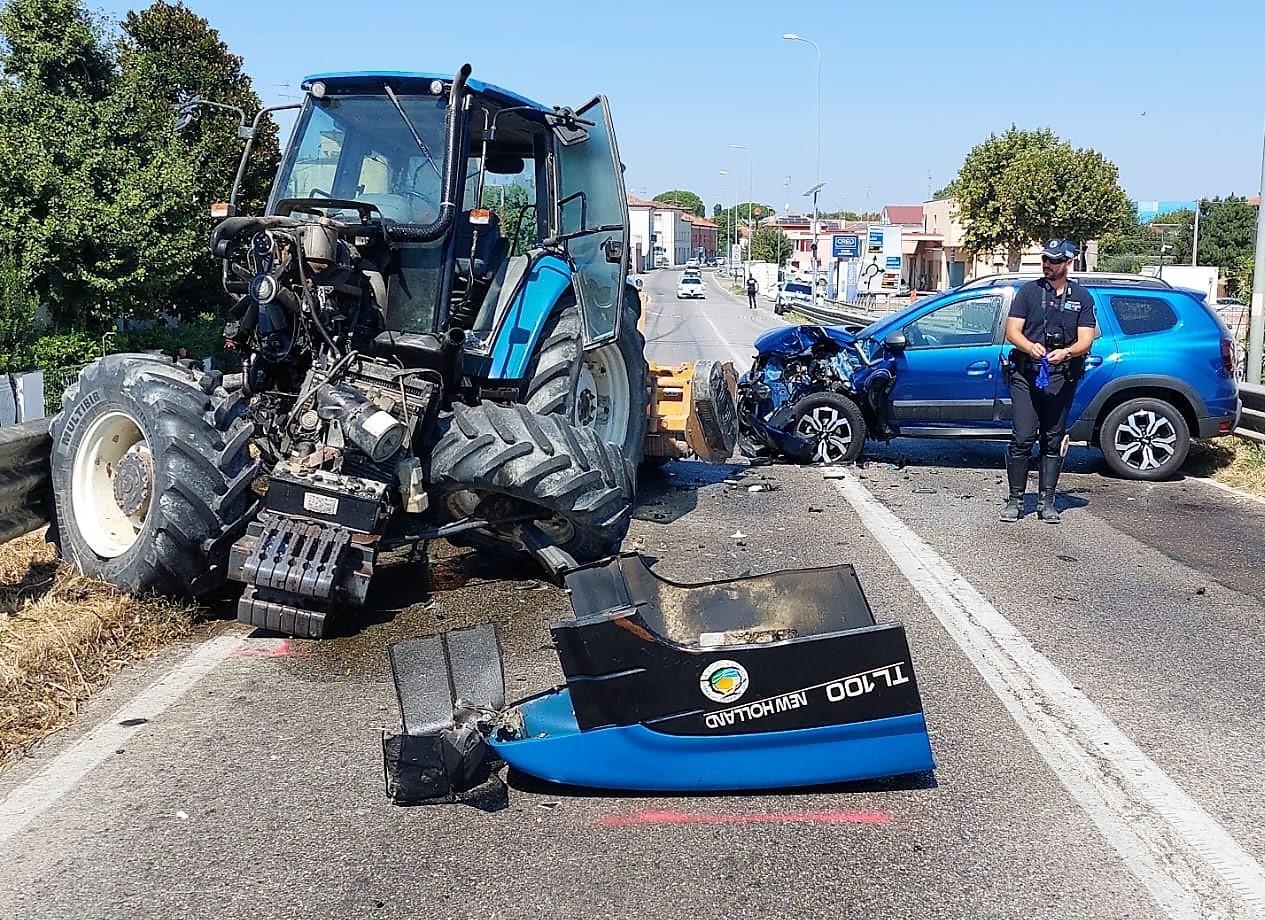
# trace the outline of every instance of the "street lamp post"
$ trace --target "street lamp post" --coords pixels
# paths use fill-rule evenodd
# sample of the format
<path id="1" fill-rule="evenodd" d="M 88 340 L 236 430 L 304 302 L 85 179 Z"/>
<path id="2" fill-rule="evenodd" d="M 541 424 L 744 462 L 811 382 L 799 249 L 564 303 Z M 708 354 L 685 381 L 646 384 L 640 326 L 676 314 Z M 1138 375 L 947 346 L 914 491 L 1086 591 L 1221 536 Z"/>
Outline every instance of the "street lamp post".
<path id="1" fill-rule="evenodd" d="M 1180 225 L 1169 223 L 1152 223 L 1150 226 L 1160 234 L 1159 263 L 1157 274 L 1157 278 L 1162 279 L 1162 271 L 1164 264 L 1165 240 L 1165 235 L 1170 231 L 1177 228 Z"/>
<path id="2" fill-rule="evenodd" d="M 789 31 L 783 35 L 783 40 L 803 42 L 813 47 L 816 54 L 817 76 L 817 108 L 815 190 L 813 194 L 814 208 L 814 216 L 812 228 L 812 295 L 814 304 L 818 304 L 818 262 L 819 224 L 817 210 L 817 193 L 822 186 L 820 170 L 822 111 L 821 52 L 819 46 L 811 40 Z"/>
<path id="3" fill-rule="evenodd" d="M 730 259 L 734 254 L 734 213 L 732 209 L 725 216 L 725 263 L 729 264 Z M 720 200 L 725 201 L 725 192 L 729 190 L 729 181 L 726 177 L 726 181 L 720 183 Z M 720 176 L 729 176 L 729 170 L 720 170 Z M 730 266 L 730 275 L 735 272 Z"/>
<path id="4" fill-rule="evenodd" d="M 752 216 L 753 184 L 753 180 L 752 157 L 749 148 L 743 145 L 729 144 L 728 148 L 742 150 L 747 154 L 748 162 L 749 186 L 748 211 L 748 260 L 750 262 L 751 250 L 754 240 L 754 232 Z"/>

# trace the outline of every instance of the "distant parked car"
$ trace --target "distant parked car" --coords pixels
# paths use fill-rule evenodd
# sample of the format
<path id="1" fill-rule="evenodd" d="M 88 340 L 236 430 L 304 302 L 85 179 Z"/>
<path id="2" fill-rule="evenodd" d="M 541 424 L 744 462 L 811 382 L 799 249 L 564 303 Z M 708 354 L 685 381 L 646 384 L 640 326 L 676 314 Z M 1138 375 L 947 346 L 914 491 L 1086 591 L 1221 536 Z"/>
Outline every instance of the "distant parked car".
<path id="1" fill-rule="evenodd" d="M 677 286 L 676 295 L 678 299 L 689 298 L 705 298 L 705 287 L 702 278 L 694 275 L 682 276 Z"/>
<path id="2" fill-rule="evenodd" d="M 774 296 L 774 313 L 780 316 L 797 305 L 812 304 L 812 287 L 808 282 L 784 281 L 777 286 Z"/>
<path id="3" fill-rule="evenodd" d="M 688 269 L 696 269 L 701 268 L 701 264 L 699 258 L 691 258 L 686 261 L 685 266 Z"/>
<path id="4" fill-rule="evenodd" d="M 793 442 L 801 457 L 835 462 L 855 456 L 865 436 L 1008 439 L 1012 414 L 1005 360 L 1011 349 L 1004 341 L 1004 326 L 1010 303 L 1026 277 L 1009 275 L 979 279 L 939 296 L 925 298 L 858 331 L 841 327 L 781 327 L 756 339 L 756 364 L 739 389 L 744 396 L 744 428 L 757 434 L 761 442 L 785 453 Z M 1108 468 L 1121 477 L 1152 481 L 1172 477 L 1186 460 L 1191 438 L 1211 438 L 1232 434 L 1241 408 L 1236 385 L 1234 341 L 1221 320 L 1199 292 L 1175 288 L 1161 280 L 1136 276 L 1092 276 L 1076 277 L 1094 299 L 1098 321 L 1095 339 L 1069 413 L 1070 438 L 1102 449 Z M 826 414 L 834 420 L 829 441 L 822 433 Z M 800 361 L 805 370 L 792 373 L 787 360 Z M 887 379 L 873 377 L 877 368 L 886 369 Z"/>

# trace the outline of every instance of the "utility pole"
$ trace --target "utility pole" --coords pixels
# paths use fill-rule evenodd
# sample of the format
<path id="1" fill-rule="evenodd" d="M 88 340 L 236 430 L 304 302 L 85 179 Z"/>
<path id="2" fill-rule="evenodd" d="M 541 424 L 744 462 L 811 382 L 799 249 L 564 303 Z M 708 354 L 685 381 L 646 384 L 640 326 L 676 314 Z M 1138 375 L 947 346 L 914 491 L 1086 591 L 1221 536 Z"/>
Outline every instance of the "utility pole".
<path id="1" fill-rule="evenodd" d="M 818 200 L 820 192 L 825 183 L 819 182 L 805 193 L 805 197 L 811 196 L 813 203 L 812 244 L 812 257 L 811 261 L 812 271 L 812 301 L 815 306 L 819 303 L 818 294 L 818 262 L 817 253 L 819 233 L 818 222 Z"/>
<path id="2" fill-rule="evenodd" d="M 1265 198 L 1258 206 L 1253 285 L 1250 310 L 1249 337 L 1246 382 L 1260 385 L 1262 378 L 1263 337 L 1265 339 Z M 1262 171 L 1260 191 L 1265 196 L 1265 149 L 1263 149 L 1262 160 Z"/>
<path id="3" fill-rule="evenodd" d="M 812 303 L 818 305 L 818 245 L 819 237 L 818 214 L 818 194 L 823 184 L 820 175 L 821 153 L 822 103 L 822 85 L 821 52 L 820 47 L 813 41 L 793 33 L 784 33 L 783 40 L 797 41 L 810 45 L 814 50 L 816 58 L 817 96 L 817 104 L 815 184 L 812 192 L 814 211 L 812 227 Z"/>
<path id="4" fill-rule="evenodd" d="M 728 148 L 742 150 L 747 154 L 748 162 L 749 189 L 748 210 L 747 220 L 748 224 L 748 237 L 747 262 L 751 261 L 751 257 L 754 238 L 753 213 L 753 171 L 751 150 L 745 145 L 728 144 Z"/>
<path id="5" fill-rule="evenodd" d="M 1196 207 L 1194 216 L 1193 235 L 1193 240 L 1191 262 L 1191 266 L 1198 266 L 1198 260 L 1199 231 L 1202 203 L 1202 199 L 1196 202 Z"/>

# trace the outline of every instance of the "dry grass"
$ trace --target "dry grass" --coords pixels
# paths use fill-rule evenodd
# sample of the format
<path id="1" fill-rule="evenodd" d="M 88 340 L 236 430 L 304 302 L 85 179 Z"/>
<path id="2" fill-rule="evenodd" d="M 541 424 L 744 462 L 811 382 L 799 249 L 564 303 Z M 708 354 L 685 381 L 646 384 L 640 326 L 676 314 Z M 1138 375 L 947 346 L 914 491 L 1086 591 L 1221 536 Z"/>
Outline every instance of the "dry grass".
<path id="1" fill-rule="evenodd" d="M 19 757 L 31 743 L 69 724 L 85 700 L 122 667 L 191 630 L 193 608 L 155 599 L 129 597 L 108 586 L 76 574 L 59 563 L 51 547 L 36 533 L 0 546 L 0 770 Z"/>
<path id="2" fill-rule="evenodd" d="M 1199 441 L 1192 444 L 1190 456 L 1184 468 L 1185 473 L 1197 476 L 1207 477 L 1265 498 L 1265 446 L 1237 438 L 1224 438 L 1213 441 Z"/>

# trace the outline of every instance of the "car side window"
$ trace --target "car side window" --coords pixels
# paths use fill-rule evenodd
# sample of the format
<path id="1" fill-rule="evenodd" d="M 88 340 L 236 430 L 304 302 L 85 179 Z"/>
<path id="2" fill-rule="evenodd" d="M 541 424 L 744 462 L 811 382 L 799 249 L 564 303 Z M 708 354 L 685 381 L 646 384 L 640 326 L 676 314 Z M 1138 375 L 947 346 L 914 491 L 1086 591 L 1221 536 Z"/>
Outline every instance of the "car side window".
<path id="1" fill-rule="evenodd" d="M 1178 320 L 1176 313 L 1170 304 L 1162 298 L 1131 295 L 1127 296 L 1111 296 L 1110 301 L 1112 310 L 1124 335 L 1137 335 L 1164 331 L 1176 327 Z"/>
<path id="2" fill-rule="evenodd" d="M 1002 296 L 997 293 L 983 296 L 958 300 L 940 307 L 921 317 L 903 328 L 908 344 L 907 349 L 954 347 L 993 344 L 997 322 L 1002 303 Z"/>

